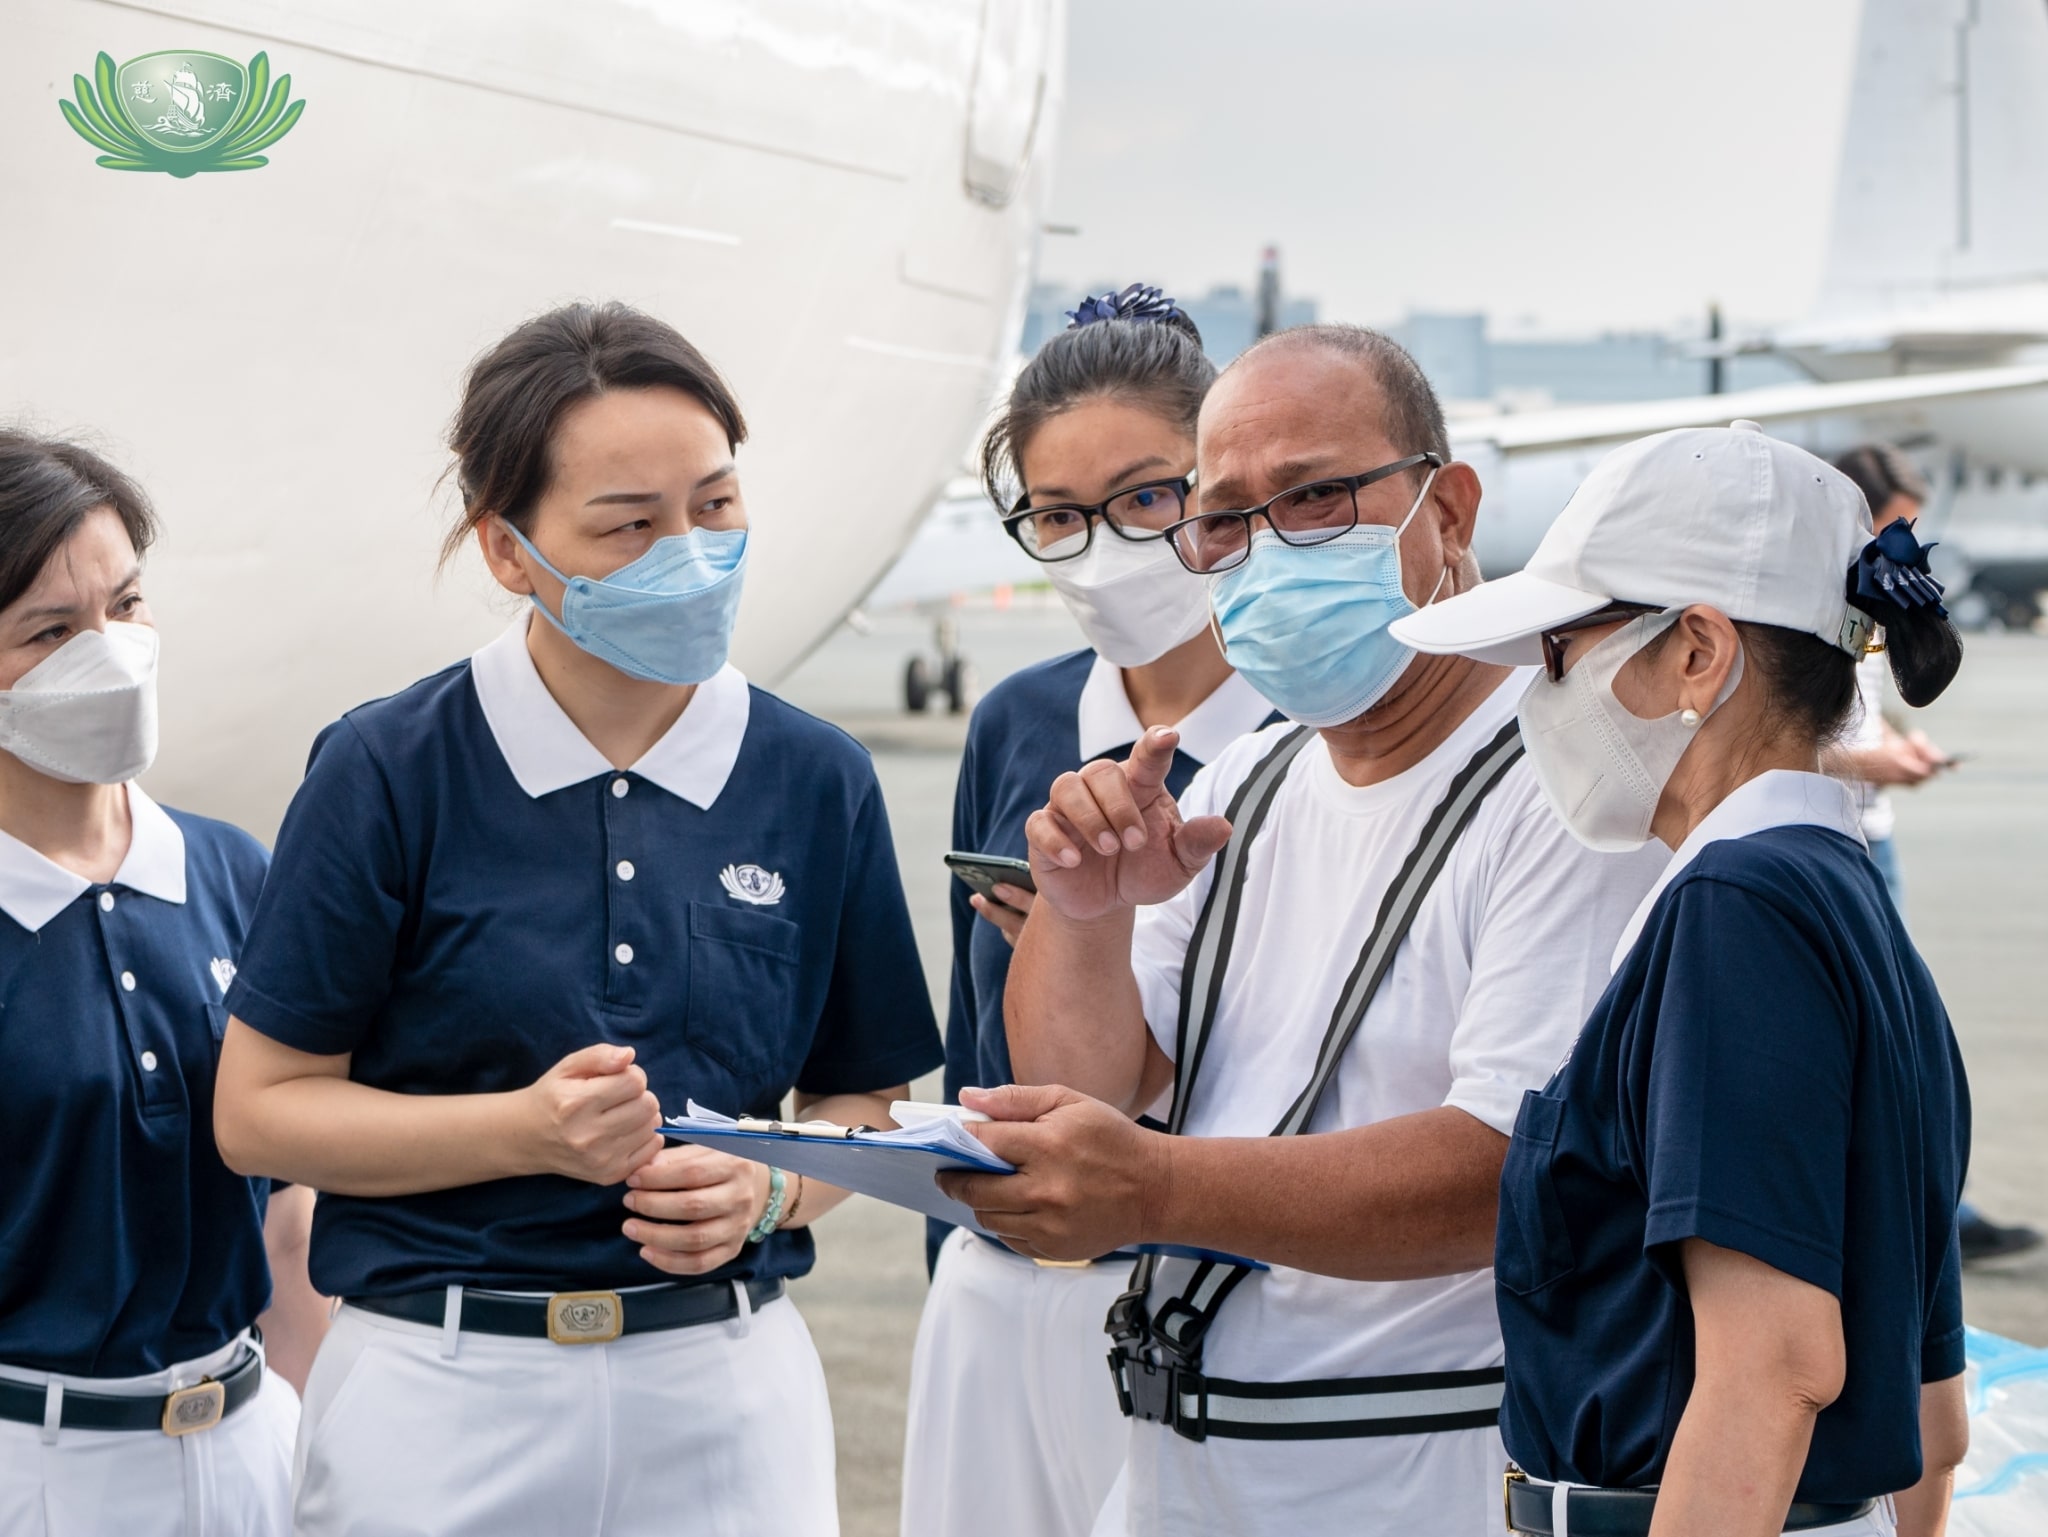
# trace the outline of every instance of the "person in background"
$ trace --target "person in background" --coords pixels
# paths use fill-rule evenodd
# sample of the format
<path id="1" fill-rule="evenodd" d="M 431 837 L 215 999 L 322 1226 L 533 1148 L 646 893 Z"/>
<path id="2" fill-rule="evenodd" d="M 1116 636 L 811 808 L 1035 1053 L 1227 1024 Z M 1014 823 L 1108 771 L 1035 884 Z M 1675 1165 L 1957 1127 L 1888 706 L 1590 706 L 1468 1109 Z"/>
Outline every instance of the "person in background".
<path id="1" fill-rule="evenodd" d="M 659 1135 L 663 1102 L 775 1117 L 790 1093 L 801 1117 L 881 1125 L 911 1079 L 942 1061 L 873 764 L 852 739 L 749 684 L 726 659 L 747 558 L 748 522 L 734 455 L 746 428 L 730 388 L 701 353 L 665 322 L 619 304 L 573 304 L 518 326 L 473 365 L 451 435 L 464 507 L 446 547 L 475 543 L 500 586 L 525 600 L 516 623 L 475 655 L 325 730 L 286 818 L 233 990 L 215 1125 L 230 1163 L 315 1185 L 313 1277 L 343 1303 L 310 1374 L 294 1484 L 295 1529 L 304 1537 L 430 1530 L 441 1537 L 512 1533 L 836 1532 L 833 1432 L 822 1367 L 785 1285 L 814 1261 L 808 1226 L 844 1193 Z"/>
<path id="2" fill-rule="evenodd" d="M 1270 705 L 1223 660 L 1210 629 L 1206 588 L 1175 557 L 1162 532 L 1185 514 L 1197 412 L 1215 374 L 1192 320 L 1155 288 L 1137 285 L 1085 301 L 1021 372 L 982 446 L 983 481 L 1016 542 L 1041 565 L 1091 645 L 1018 672 L 993 688 L 974 710 L 956 791 L 952 838 L 956 849 L 1023 858 L 1026 823 L 1058 776 L 1095 759 L 1124 756 L 1149 726 L 1173 727 L 1180 738 L 1167 778 L 1175 790 L 1234 739 L 1275 719 Z M 1112 1253 L 1072 1265 L 1044 1266 L 974 1234 L 932 1223 L 933 1279 L 915 1346 L 904 1463 L 903 1537 L 1086 1537 L 1121 1464 L 1126 1434 L 1103 1359 L 1103 1318 L 1127 1282 L 1132 1256 Z M 1000 885 L 995 904 L 956 882 L 952 891 L 953 945 L 945 1095 L 1011 1081 L 1002 1005 L 1012 946 L 1034 899 L 1024 888 Z"/>
<path id="3" fill-rule="evenodd" d="M 1005 1004 L 1019 1085 L 962 1094 L 994 1120 L 971 1130 L 1019 1172 L 940 1179 L 1022 1253 L 1063 1260 L 1152 1241 L 1263 1260 L 1269 1268 L 1148 1255 L 1114 1314 L 1112 1347 L 1129 1434 L 1125 1484 L 1105 1502 L 1097 1537 L 1477 1537 L 1498 1525 L 1500 1338 L 1488 1272 L 1501 1164 L 1520 1093 L 1552 1072 L 1606 979 L 1591 939 L 1615 937 L 1662 862 L 1642 854 L 1601 856 L 1575 842 L 1546 803 L 1516 741 L 1514 711 L 1529 672 L 1416 654 L 1392 635 L 1392 621 L 1479 581 L 1471 546 L 1482 490 L 1472 466 L 1452 460 L 1439 401 L 1413 358 L 1382 334 L 1318 324 L 1263 339 L 1223 371 L 1201 408 L 1197 507 L 1171 533 L 1177 555 L 1205 578 L 1227 657 L 1290 721 L 1236 742 L 1172 795 L 1173 732 L 1149 728 L 1126 762 L 1099 760 L 1060 776 L 1026 829 L 1040 898 L 1020 937 Z M 1171 1136 L 1134 1122 L 1172 1085 Z"/>
<path id="4" fill-rule="evenodd" d="M 0 1169 L 0 1532 L 25 1537 L 277 1537 L 289 1528 L 290 1457 L 300 1409 L 293 1388 L 265 1363 L 265 1342 L 279 1359 L 307 1360 L 325 1322 L 302 1271 L 310 1194 L 232 1172 L 217 1150 L 211 1121 L 224 1003 L 268 861 L 257 840 L 229 825 L 158 806 L 135 782 L 156 757 L 158 641 L 141 571 L 158 525 L 141 489 L 98 454 L 71 442 L 0 430 Z M 266 1313 L 273 1292 L 298 1304 Z"/>
<path id="5" fill-rule="evenodd" d="M 1901 732 L 1885 714 L 1888 662 L 1880 652 L 1863 658 L 1857 669 L 1858 703 L 1842 741 L 1822 754 L 1823 771 L 1849 783 L 1860 799 L 1862 831 L 1872 857 L 1902 918 L 1905 913 L 1904 890 L 1894 834 L 1895 816 L 1890 789 L 1916 787 L 1951 765 L 1951 760 L 1920 731 Z M 1901 520 L 1910 527 L 1930 500 L 1928 483 L 1907 455 L 1885 443 L 1868 443 L 1842 454 L 1834 464 L 1865 496 L 1876 535 Z M 2032 1251 L 2043 1243 L 2043 1233 L 2029 1225 L 1996 1223 L 1966 1200 L 1959 1213 L 1961 1254 L 1966 1264 Z"/>
<path id="6" fill-rule="evenodd" d="M 1939 1537 L 1968 1438 L 1956 1207 L 1969 1149 L 1969 1100 L 1960 1054 L 1943 1002 L 1865 851 L 1854 793 L 1819 773 L 1821 753 L 1855 706 L 1855 668 L 1879 624 L 1900 696 L 1917 708 L 1943 692 L 1963 658 L 1922 549 L 1902 523 L 1875 540 L 1857 487 L 1815 457 L 1740 420 L 1728 428 L 1672 430 L 1617 449 L 1589 475 L 1522 571 L 1460 595 L 1396 627 L 1425 652 L 1546 664 L 1519 707 L 1523 736 L 1547 798 L 1589 848 L 1668 847 L 1671 860 L 1612 951 L 1613 980 L 1549 1085 L 1524 1095 L 1502 1176 L 1494 1272 L 1507 1361 L 1508 1526 L 1536 1537 L 1766 1537 L 1783 1532 Z"/>

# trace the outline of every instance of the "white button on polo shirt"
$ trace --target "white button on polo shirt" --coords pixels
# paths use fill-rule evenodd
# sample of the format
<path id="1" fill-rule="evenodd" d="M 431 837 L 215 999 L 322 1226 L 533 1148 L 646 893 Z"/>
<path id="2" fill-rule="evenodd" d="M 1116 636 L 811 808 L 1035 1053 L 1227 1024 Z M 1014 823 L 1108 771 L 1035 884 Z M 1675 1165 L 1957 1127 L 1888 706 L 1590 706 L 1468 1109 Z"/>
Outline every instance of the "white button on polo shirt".
<path id="1" fill-rule="evenodd" d="M 154 1072 L 159 1064 L 155 1052 L 145 1050 L 140 1056 L 140 1064 L 145 1072 Z"/>
<path id="2" fill-rule="evenodd" d="M 613 780 L 610 793 L 616 798 L 624 798 L 629 792 L 629 783 L 624 777 Z"/>
<path id="3" fill-rule="evenodd" d="M 632 946 L 626 943 L 620 943 L 616 948 L 614 954 L 618 963 L 622 965 L 630 965 L 634 958 L 634 952 Z"/>
<path id="4" fill-rule="evenodd" d="M 120 978 L 120 982 L 123 989 L 131 992 L 135 990 L 137 983 L 135 976 L 131 971 L 122 971 Z"/>
<path id="5" fill-rule="evenodd" d="M 628 860 L 620 860 L 616 867 L 617 876 L 622 881 L 631 881 L 634 877 L 636 872 L 633 863 Z"/>
<path id="6" fill-rule="evenodd" d="M 98 904 L 102 911 L 112 911 L 115 905 L 114 895 L 110 892 L 102 892 L 99 898 Z"/>

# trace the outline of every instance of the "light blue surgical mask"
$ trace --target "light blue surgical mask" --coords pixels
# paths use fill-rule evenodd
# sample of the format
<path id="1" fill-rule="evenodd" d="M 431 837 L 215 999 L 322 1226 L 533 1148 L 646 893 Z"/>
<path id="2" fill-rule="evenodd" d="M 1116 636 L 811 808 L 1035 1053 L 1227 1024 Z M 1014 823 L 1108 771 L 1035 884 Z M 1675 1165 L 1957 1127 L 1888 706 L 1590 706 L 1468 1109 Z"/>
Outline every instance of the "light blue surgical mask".
<path id="1" fill-rule="evenodd" d="M 1432 470 L 1399 527 L 1363 523 L 1319 545 L 1290 546 L 1269 529 L 1254 533 L 1243 563 L 1208 577 L 1210 601 L 1220 643 L 1230 664 L 1287 717 L 1313 728 L 1335 726 L 1358 717 L 1384 697 L 1415 655 L 1387 632 L 1392 623 L 1416 610 L 1403 588 L 1398 540 L 1426 498 L 1436 472 Z"/>
<path id="2" fill-rule="evenodd" d="M 521 532 L 512 527 L 513 536 L 541 566 L 565 585 L 559 619 L 535 593 L 532 605 L 577 646 L 634 678 L 673 685 L 702 682 L 717 673 L 727 660 L 746 561 L 747 531 L 698 529 L 657 540 L 643 555 L 603 578 L 568 577 L 556 569 Z"/>

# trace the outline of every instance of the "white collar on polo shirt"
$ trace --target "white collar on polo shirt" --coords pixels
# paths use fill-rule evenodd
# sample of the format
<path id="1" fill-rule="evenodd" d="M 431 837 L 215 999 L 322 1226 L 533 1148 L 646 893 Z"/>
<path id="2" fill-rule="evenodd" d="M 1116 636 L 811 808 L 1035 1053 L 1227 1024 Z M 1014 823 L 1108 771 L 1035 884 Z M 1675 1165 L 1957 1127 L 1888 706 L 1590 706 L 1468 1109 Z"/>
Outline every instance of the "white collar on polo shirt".
<path id="1" fill-rule="evenodd" d="M 127 786 L 132 834 L 128 851 L 111 882 L 177 905 L 186 900 L 185 840 L 182 831 L 172 819 L 132 781 Z M 22 841 L 0 831 L 0 909 L 27 931 L 37 932 L 94 884 L 52 861 Z"/>
<path id="2" fill-rule="evenodd" d="M 601 775 L 618 772 L 575 726 L 540 679 L 525 641 L 529 619 L 524 617 L 471 658 L 471 678 L 494 740 L 520 787 L 533 799 Z M 730 663 L 697 687 L 688 705 L 668 731 L 629 770 L 700 809 L 709 809 L 723 790 L 738 757 L 749 720 L 750 697 L 745 677 Z"/>
<path id="3" fill-rule="evenodd" d="M 1837 831 L 1863 845 L 1860 808 L 1852 791 L 1842 782 L 1819 774 L 1785 770 L 1768 771 L 1740 785 L 1709 812 L 1675 852 L 1669 864 L 1640 903 L 1613 952 L 1611 969 L 1617 971 L 1640 935 L 1657 900 L 1708 843 L 1745 836 L 1780 826 L 1813 825 Z"/>
<path id="4" fill-rule="evenodd" d="M 1234 671 L 1178 724 L 1181 750 L 1200 763 L 1212 762 L 1233 740 L 1260 728 L 1274 709 L 1242 676 Z M 1077 722 L 1080 755 L 1084 762 L 1134 744 L 1143 731 L 1125 690 L 1120 668 L 1096 656 L 1078 701 Z"/>

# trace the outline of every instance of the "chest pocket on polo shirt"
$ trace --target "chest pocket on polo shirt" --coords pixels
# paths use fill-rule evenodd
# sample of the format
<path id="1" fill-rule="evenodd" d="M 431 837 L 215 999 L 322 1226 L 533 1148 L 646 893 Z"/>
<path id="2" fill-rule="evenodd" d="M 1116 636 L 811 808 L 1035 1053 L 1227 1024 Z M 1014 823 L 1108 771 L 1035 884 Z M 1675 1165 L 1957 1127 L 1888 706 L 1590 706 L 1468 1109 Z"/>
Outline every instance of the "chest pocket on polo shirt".
<path id="1" fill-rule="evenodd" d="M 692 901 L 690 905 L 689 980 L 686 1032 L 691 1044 L 744 1080 L 777 1068 L 794 1072 L 795 1010 L 801 933 L 797 923 L 765 913 Z"/>
<path id="2" fill-rule="evenodd" d="M 1494 1268 L 1498 1283 L 1519 1295 L 1531 1294 L 1568 1274 L 1576 1267 L 1570 1236 L 1554 1180 L 1555 1143 L 1562 1123 L 1564 1101 L 1531 1091 L 1525 1095 L 1512 1134 L 1501 1186 L 1501 1210 Z"/>

